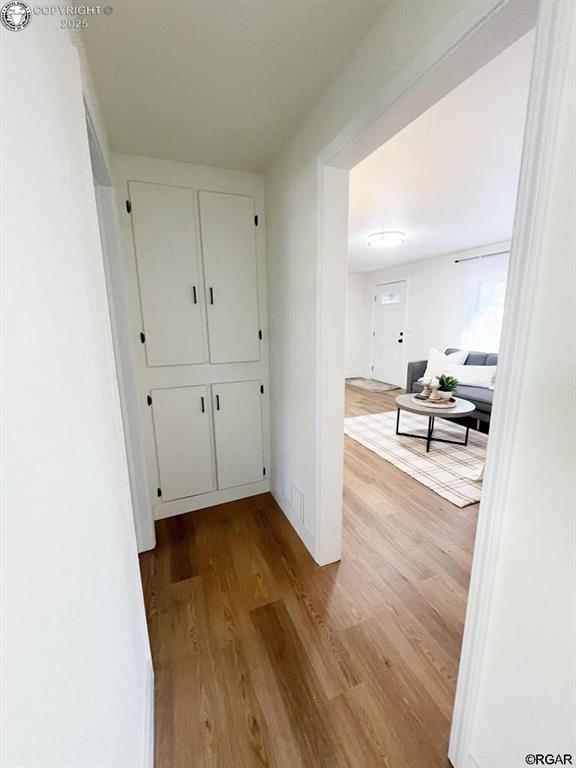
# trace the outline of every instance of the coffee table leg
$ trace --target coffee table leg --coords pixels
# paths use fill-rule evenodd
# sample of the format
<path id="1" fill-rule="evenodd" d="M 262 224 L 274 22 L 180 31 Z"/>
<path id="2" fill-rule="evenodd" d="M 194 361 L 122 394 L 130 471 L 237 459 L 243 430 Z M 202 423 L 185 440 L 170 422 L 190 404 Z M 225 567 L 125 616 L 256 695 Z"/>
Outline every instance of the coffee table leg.
<path id="1" fill-rule="evenodd" d="M 396 435 L 400 434 L 399 433 L 399 428 L 400 412 L 400 408 L 398 408 L 397 411 L 396 430 Z"/>
<path id="2" fill-rule="evenodd" d="M 465 438 L 464 445 L 465 446 L 469 445 L 468 444 L 469 432 L 469 428 L 467 425 L 466 430 Z"/>
<path id="3" fill-rule="evenodd" d="M 429 418 L 427 438 L 426 445 L 426 452 L 429 452 L 432 435 L 434 427 L 434 418 L 435 417 L 431 416 Z"/>

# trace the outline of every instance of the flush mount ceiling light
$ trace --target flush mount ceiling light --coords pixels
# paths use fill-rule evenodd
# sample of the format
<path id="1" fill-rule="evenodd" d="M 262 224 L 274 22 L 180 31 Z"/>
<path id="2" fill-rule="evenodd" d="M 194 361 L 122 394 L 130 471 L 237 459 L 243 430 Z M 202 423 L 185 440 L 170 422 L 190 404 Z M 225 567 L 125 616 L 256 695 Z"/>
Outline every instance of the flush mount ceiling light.
<path id="1" fill-rule="evenodd" d="M 368 245 L 377 248 L 389 248 L 398 246 L 403 244 L 406 238 L 406 233 L 399 231 L 387 231 L 383 232 L 379 232 L 368 235 Z"/>

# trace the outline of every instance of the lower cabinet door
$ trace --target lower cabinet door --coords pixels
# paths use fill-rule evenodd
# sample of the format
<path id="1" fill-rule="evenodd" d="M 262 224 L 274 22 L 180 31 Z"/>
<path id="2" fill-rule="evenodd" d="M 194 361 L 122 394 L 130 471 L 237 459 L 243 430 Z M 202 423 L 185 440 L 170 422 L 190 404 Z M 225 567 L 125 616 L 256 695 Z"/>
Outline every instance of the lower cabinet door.
<path id="1" fill-rule="evenodd" d="M 186 386 L 151 390 L 152 406 L 162 501 L 168 501 L 200 494 L 215 490 L 216 482 L 213 442 L 208 388 L 204 386 Z"/>
<path id="2" fill-rule="evenodd" d="M 260 381 L 247 381 L 212 385 L 218 481 L 218 488 L 223 489 L 259 481 L 263 479 L 263 458 L 261 386 Z"/>

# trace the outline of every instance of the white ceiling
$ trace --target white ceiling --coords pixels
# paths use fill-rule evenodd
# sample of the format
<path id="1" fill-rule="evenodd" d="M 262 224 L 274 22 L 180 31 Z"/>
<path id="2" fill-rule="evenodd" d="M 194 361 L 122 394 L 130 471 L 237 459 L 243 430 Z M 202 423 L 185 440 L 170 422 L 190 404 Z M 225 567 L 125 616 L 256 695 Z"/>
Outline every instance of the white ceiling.
<path id="1" fill-rule="evenodd" d="M 534 35 L 530 33 L 510 47 L 413 122 L 352 170 L 350 184 L 349 268 L 353 272 L 367 271 L 507 240 L 511 237 L 520 164 Z M 383 230 L 400 230 L 407 233 L 406 243 L 395 248 L 378 249 L 367 246 L 368 234 Z"/>
<path id="2" fill-rule="evenodd" d="M 113 13 L 92 18 L 89 28 L 82 33 L 112 151 L 261 172 L 312 107 L 323 90 L 333 80 L 387 4 L 385 0 L 124 0 L 112 3 Z"/>

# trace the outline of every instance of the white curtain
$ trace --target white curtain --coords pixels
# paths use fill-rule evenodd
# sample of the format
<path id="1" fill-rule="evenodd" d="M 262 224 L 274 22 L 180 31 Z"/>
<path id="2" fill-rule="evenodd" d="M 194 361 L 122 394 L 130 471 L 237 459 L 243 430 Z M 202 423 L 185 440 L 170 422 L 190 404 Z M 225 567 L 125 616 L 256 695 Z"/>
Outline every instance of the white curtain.
<path id="1" fill-rule="evenodd" d="M 465 313 L 463 335 L 459 346 L 464 349 L 492 352 L 497 352 L 499 348 L 503 317 L 509 257 L 509 252 L 484 256 L 473 260 L 457 263 L 454 268 L 465 270 L 466 275 L 465 286 Z"/>

